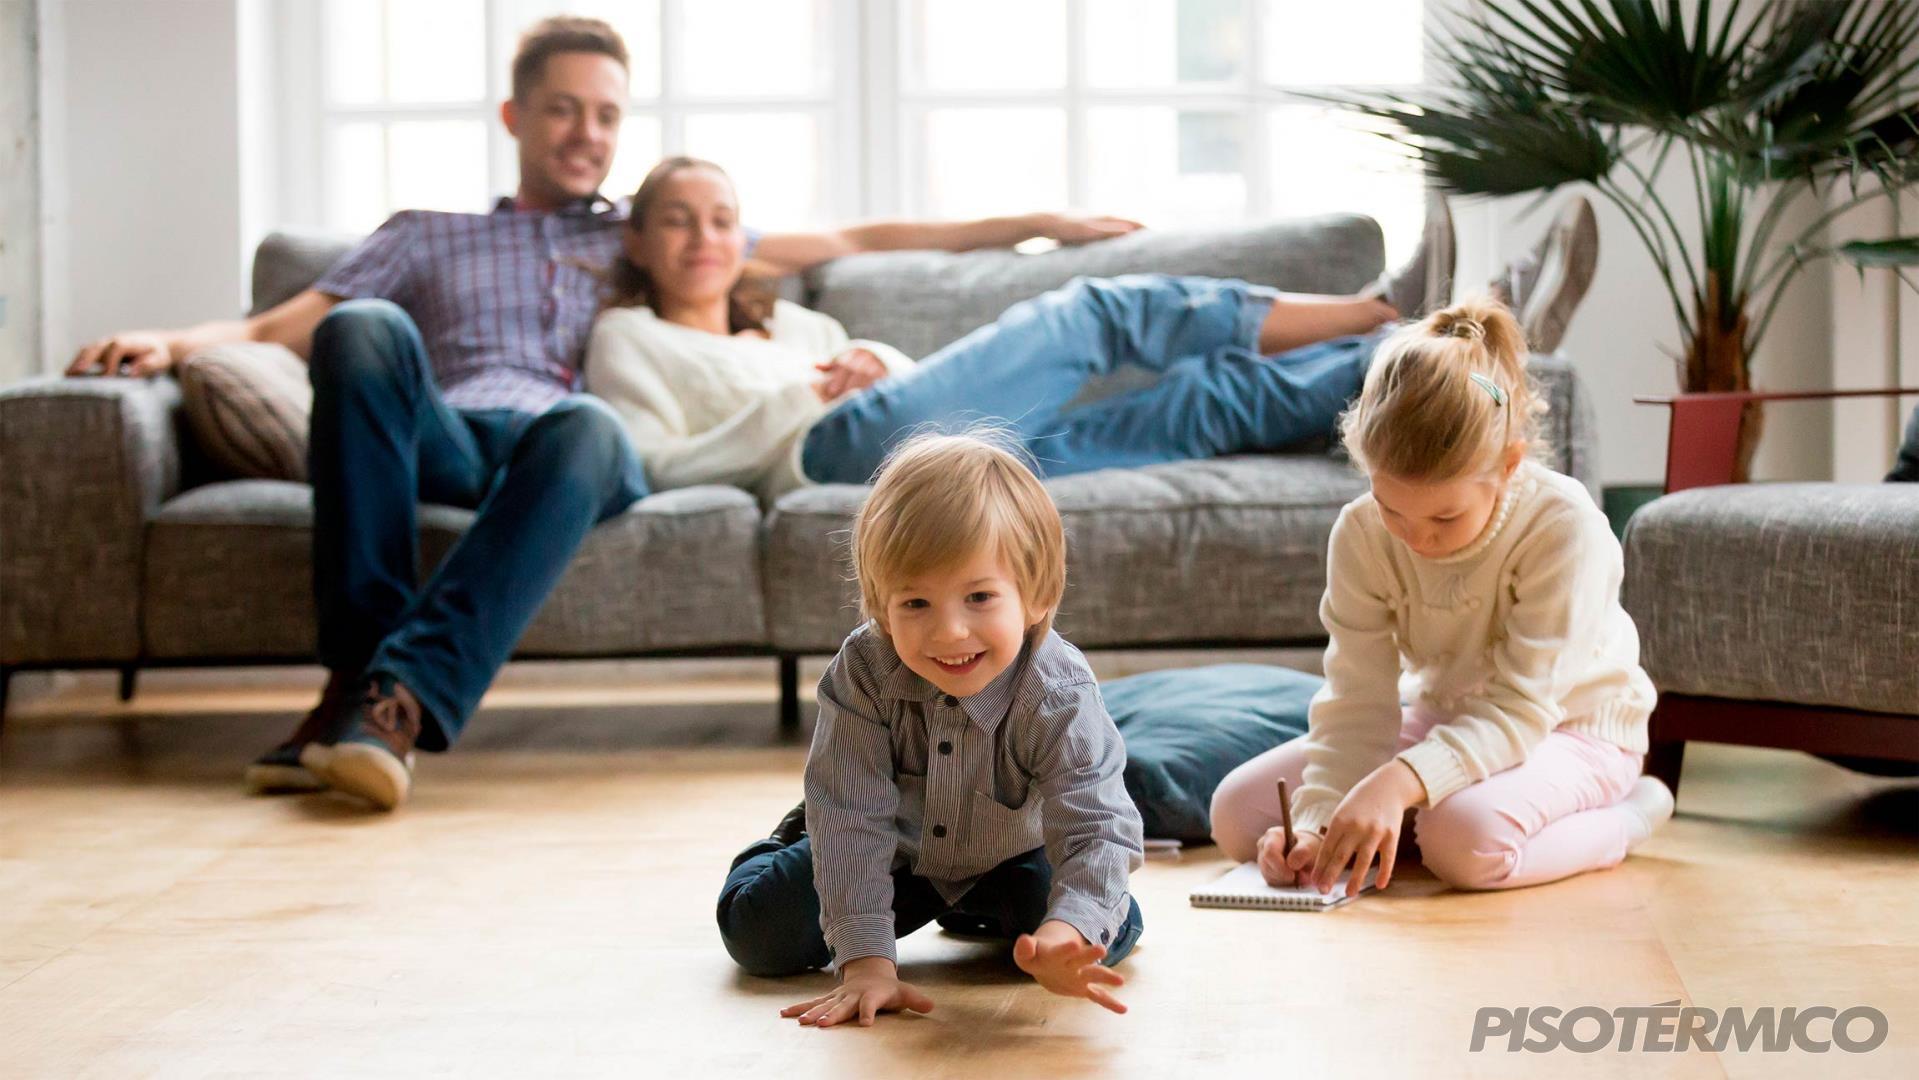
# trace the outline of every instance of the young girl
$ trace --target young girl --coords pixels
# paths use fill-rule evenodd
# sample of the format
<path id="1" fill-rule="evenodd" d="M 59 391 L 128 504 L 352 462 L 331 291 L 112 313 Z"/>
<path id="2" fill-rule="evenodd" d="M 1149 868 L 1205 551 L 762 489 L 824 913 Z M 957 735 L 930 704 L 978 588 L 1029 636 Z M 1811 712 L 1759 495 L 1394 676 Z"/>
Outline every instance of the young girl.
<path id="1" fill-rule="evenodd" d="M 1405 813 L 1416 808 L 1416 843 L 1425 865 L 1454 888 L 1493 889 L 1533 885 L 1616 864 L 1672 813 L 1672 794 L 1657 780 L 1640 775 L 1655 691 L 1639 664 L 1636 628 L 1618 602 L 1623 555 L 1606 521 L 1583 486 L 1528 459 L 1542 405 L 1525 376 L 1523 336 L 1509 310 L 1482 299 L 1454 306 L 1396 332 L 1382 346 L 1340 430 L 1352 458 L 1371 478 L 1371 492 L 1346 505 L 1332 531 L 1322 619 L 1329 635 L 1325 685 L 1312 704 L 1308 734 L 1241 765 L 1221 783 L 1212 806 L 1213 838 L 1234 860 L 1257 859 L 1268 881 L 1330 889 L 1350 867 L 1358 876 L 1378 857 L 1377 885 L 1390 883 Z M 1297 844 L 1286 853 L 1275 781 L 1290 788 Z"/>

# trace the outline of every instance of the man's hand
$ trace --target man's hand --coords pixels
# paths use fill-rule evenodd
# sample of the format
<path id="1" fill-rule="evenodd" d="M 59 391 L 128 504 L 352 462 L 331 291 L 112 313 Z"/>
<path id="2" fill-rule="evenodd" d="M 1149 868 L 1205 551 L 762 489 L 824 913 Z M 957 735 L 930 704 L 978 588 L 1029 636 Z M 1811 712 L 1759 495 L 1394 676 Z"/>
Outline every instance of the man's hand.
<path id="1" fill-rule="evenodd" d="M 851 961 L 840 969 L 840 984 L 827 994 L 786 1007 L 779 1015 L 786 1018 L 797 1018 L 799 1023 L 806 1026 L 829 1027 L 856 1017 L 860 1026 L 871 1026 L 878 1012 L 905 1010 L 928 1014 L 934 1007 L 933 1001 L 913 985 L 899 980 L 895 963 L 883 957 L 865 957 Z"/>
<path id="2" fill-rule="evenodd" d="M 1043 213 L 1038 216 L 1036 233 L 1065 245 L 1079 245 L 1125 235 L 1144 227 L 1141 223 L 1129 219 L 1107 215 L 1092 215 L 1061 213 Z"/>
<path id="3" fill-rule="evenodd" d="M 1405 812 L 1425 799 L 1424 786 L 1412 768 L 1397 758 L 1378 768 L 1350 790 L 1338 806 L 1310 865 L 1312 885 L 1323 893 L 1330 891 L 1350 863 L 1353 869 L 1349 889 L 1356 890 L 1364 884 L 1364 875 L 1376 855 L 1381 865 L 1374 887 L 1384 889 L 1390 881 Z M 1297 871 L 1309 866 L 1297 851 L 1287 863 Z"/>
<path id="4" fill-rule="evenodd" d="M 887 368 L 875 353 L 856 346 L 814 366 L 823 375 L 815 384 L 815 391 L 823 402 L 833 402 L 845 394 L 868 387 L 887 376 Z"/>
<path id="5" fill-rule="evenodd" d="M 67 371 L 69 376 L 100 375 L 120 375 L 144 377 L 162 374 L 173 366 L 174 360 L 168 340 L 161 333 L 150 331 L 129 331 L 96 340 L 78 350 Z"/>
<path id="6" fill-rule="evenodd" d="M 1015 942 L 1013 956 L 1016 964 L 1049 991 L 1063 996 L 1086 998 L 1115 1013 L 1126 1013 L 1127 1007 L 1112 996 L 1108 988 L 1124 985 L 1124 977 L 1097 962 L 1106 955 L 1105 947 L 1088 943 L 1069 923 L 1049 919 L 1033 934 L 1021 935 Z"/>
<path id="7" fill-rule="evenodd" d="M 1267 883 L 1281 887 L 1290 887 L 1301 884 L 1307 875 L 1302 871 L 1311 867 L 1321 841 L 1319 834 L 1308 831 L 1296 831 L 1294 845 L 1290 854 L 1284 850 L 1285 829 L 1275 826 L 1261 836 L 1256 847 L 1256 861 Z M 1292 864 L 1298 860 L 1298 870 Z"/>

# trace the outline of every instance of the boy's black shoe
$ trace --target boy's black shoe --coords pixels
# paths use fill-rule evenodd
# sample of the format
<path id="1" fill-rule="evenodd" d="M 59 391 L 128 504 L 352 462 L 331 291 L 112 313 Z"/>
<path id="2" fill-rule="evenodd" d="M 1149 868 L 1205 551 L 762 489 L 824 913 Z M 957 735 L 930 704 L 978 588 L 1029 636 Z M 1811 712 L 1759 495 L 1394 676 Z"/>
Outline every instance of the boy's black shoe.
<path id="1" fill-rule="evenodd" d="M 805 804 L 803 801 L 785 815 L 768 837 L 784 846 L 790 846 L 806 835 L 806 813 Z"/>

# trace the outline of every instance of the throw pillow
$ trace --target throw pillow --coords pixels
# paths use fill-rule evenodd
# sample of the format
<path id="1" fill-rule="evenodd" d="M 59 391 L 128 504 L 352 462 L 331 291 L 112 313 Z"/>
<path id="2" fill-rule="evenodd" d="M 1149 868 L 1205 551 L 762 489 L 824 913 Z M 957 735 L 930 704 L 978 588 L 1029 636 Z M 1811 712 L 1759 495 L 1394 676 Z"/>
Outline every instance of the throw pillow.
<path id="1" fill-rule="evenodd" d="M 288 349 L 274 344 L 245 343 L 216 346 L 192 355 L 178 367 L 177 375 L 182 391 L 182 406 L 196 442 L 210 460 L 233 478 L 305 480 L 307 441 L 312 394 L 305 363 Z"/>
<path id="2" fill-rule="evenodd" d="M 1305 733 L 1309 703 L 1324 681 L 1320 677 L 1271 665 L 1227 664 L 1195 668 L 1157 671 L 1114 680 L 1101 686 L 1102 696 L 1124 739 L 1128 759 L 1124 775 L 1126 787 L 1142 816 L 1146 836 L 1210 843 L 1210 804 L 1216 787 L 1232 769 L 1258 754 Z"/>

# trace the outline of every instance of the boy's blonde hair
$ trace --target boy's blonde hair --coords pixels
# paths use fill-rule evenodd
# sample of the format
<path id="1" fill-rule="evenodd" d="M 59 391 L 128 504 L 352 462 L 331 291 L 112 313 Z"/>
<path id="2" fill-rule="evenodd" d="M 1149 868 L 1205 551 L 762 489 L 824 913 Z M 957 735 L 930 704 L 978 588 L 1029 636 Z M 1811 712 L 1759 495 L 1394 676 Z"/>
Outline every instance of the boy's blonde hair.
<path id="1" fill-rule="evenodd" d="M 1046 613 L 1028 635 L 1041 637 L 1050 627 L 1065 585 L 1065 535 L 1058 509 L 1032 470 L 1006 444 L 1011 440 L 990 430 L 960 434 L 930 434 L 912 437 L 889 455 L 853 525 L 854 570 L 860 585 L 862 614 L 885 634 L 888 593 L 917 576 L 950 568 L 991 544 L 1011 571 L 1025 608 Z"/>
<path id="2" fill-rule="evenodd" d="M 1493 469 L 1510 443 L 1522 442 L 1532 454 L 1544 451 L 1538 418 L 1547 408 L 1530 381 L 1524 364 L 1528 352 L 1519 323 L 1505 305 L 1484 296 L 1470 298 L 1398 330 L 1379 347 L 1357 400 L 1340 418 L 1341 438 L 1354 461 L 1368 473 L 1380 472 L 1408 482 L 1442 482 Z"/>

